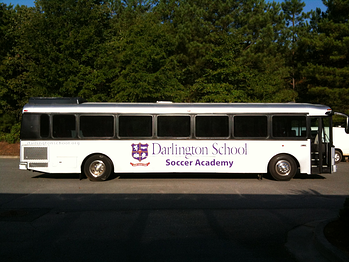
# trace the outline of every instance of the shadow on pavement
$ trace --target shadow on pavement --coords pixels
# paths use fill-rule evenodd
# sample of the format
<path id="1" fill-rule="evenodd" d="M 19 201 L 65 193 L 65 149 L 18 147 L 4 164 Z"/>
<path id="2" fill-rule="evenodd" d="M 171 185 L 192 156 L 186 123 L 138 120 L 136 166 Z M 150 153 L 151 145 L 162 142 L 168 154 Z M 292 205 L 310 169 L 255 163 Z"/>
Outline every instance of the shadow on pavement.
<path id="1" fill-rule="evenodd" d="M 174 261 L 295 261 L 285 246 L 287 232 L 296 226 L 321 218 L 325 219 L 334 215 L 343 202 L 343 196 L 330 196 L 318 194 L 314 192 L 296 191 L 294 195 L 257 195 L 221 194 L 54 194 L 0 194 L 0 253 L 3 261 Z"/>

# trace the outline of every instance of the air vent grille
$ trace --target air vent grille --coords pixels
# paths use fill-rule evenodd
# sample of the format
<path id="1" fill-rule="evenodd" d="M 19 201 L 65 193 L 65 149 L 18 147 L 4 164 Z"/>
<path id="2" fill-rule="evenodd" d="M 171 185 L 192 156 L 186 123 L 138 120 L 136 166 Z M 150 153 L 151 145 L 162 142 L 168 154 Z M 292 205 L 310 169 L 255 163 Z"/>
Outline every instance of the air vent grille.
<path id="1" fill-rule="evenodd" d="M 24 159 L 27 160 L 46 160 L 48 159 L 47 154 L 47 147 L 25 147 L 24 150 Z"/>

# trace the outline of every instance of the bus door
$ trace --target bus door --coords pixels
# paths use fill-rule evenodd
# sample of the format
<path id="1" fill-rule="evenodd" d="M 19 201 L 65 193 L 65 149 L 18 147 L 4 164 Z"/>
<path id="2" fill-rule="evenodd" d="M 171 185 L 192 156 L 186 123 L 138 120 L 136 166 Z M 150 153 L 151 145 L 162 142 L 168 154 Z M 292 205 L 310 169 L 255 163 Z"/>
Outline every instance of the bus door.
<path id="1" fill-rule="evenodd" d="M 332 124 L 330 117 L 311 117 L 311 154 L 312 170 L 312 174 L 331 173 L 332 167 L 332 128 L 330 128 Z"/>

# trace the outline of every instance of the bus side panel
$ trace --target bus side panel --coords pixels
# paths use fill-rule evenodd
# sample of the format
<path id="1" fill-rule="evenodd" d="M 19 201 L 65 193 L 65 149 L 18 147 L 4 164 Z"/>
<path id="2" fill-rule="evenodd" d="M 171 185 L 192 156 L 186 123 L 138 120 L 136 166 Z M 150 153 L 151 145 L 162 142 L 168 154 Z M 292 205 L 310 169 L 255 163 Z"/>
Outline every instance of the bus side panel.
<path id="1" fill-rule="evenodd" d="M 294 156 L 300 165 L 301 172 L 310 174 L 310 141 L 273 141 L 267 140 L 263 141 L 243 140 L 130 140 L 70 141 L 48 141 L 22 142 L 21 163 L 26 163 L 28 169 L 48 173 L 80 173 L 82 164 L 87 157 L 94 154 L 104 154 L 112 160 L 115 172 L 137 173 L 158 172 L 204 172 L 227 173 L 268 173 L 268 162 L 276 155 L 282 153 Z M 28 152 L 35 156 L 39 152 L 42 156 L 34 158 Z M 37 159 L 45 157 L 45 148 L 47 153 L 46 159 Z"/>
<path id="2" fill-rule="evenodd" d="M 55 141 L 49 140 L 51 141 L 21 141 L 20 162 L 20 169 L 25 169 L 39 172 L 48 173 L 80 173 L 79 156 L 83 155 L 79 147 L 79 141 Z"/>
<path id="3" fill-rule="evenodd" d="M 227 140 L 156 140 L 140 141 L 127 140 L 115 142 L 114 151 L 108 153 L 112 158 L 114 165 L 115 172 L 134 172 L 138 173 L 147 172 L 206 172 L 229 173 L 264 173 L 268 172 L 268 163 L 274 156 L 282 153 L 294 156 L 299 163 L 301 168 L 301 172 L 310 174 L 311 170 L 310 162 L 310 141 L 279 141 Z"/>

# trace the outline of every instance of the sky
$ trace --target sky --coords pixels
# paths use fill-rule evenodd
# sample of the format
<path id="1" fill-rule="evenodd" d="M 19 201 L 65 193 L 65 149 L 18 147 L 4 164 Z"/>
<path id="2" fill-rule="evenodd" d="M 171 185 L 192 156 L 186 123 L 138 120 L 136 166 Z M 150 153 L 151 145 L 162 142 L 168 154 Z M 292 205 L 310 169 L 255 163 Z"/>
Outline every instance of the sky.
<path id="1" fill-rule="evenodd" d="M 323 5 L 322 0 L 303 0 L 303 1 L 306 5 L 303 11 L 306 12 L 310 11 L 311 10 L 316 10 L 317 7 L 321 8 L 322 11 L 326 11 L 327 7 Z M 10 3 L 14 5 L 14 6 L 18 4 L 21 5 L 34 6 L 34 0 L 0 0 L 0 3 L 4 3 L 8 5 L 10 4 Z M 282 1 L 276 1 L 279 2 L 284 2 Z M 271 3 L 271 0 L 270 1 Z"/>

